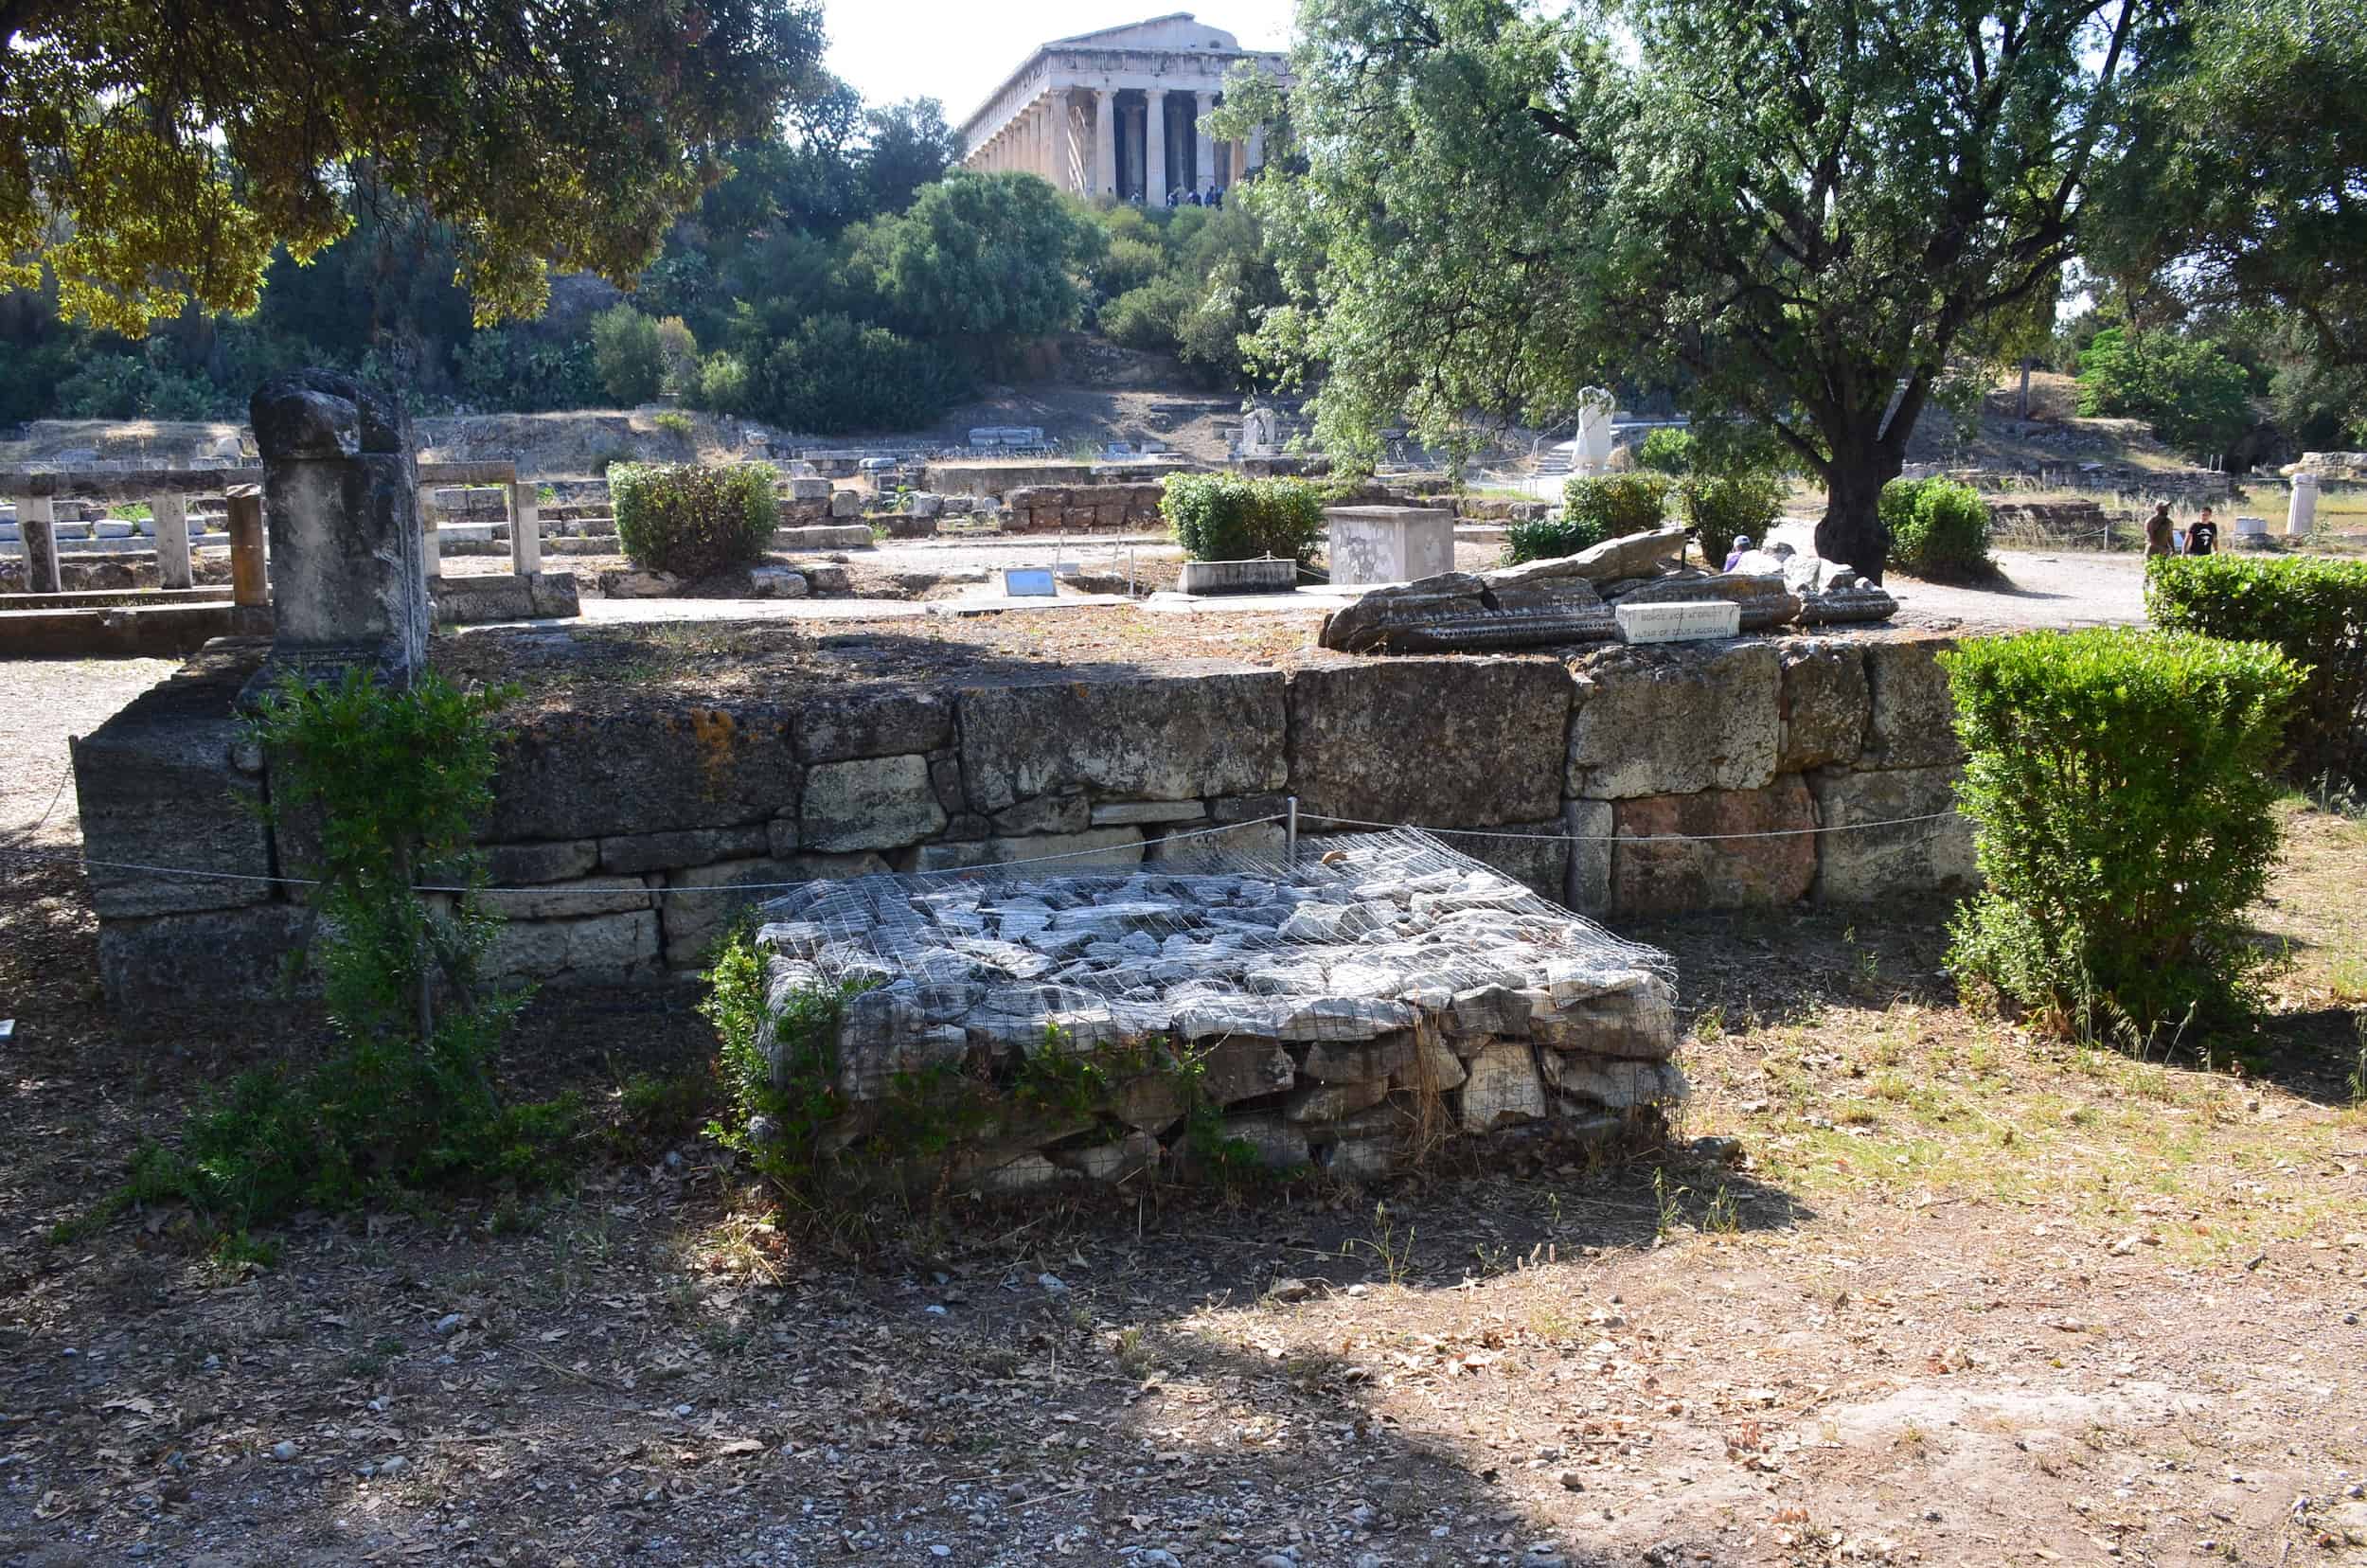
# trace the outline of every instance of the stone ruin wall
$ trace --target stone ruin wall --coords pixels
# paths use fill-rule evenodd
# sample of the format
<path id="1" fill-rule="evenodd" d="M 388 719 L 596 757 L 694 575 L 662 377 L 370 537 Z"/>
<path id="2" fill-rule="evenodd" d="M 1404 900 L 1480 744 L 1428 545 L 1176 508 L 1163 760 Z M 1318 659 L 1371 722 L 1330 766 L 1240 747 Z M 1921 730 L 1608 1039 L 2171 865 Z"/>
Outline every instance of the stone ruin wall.
<path id="1" fill-rule="evenodd" d="M 1159 864 L 1166 835 L 1273 816 L 1295 793 L 1311 850 L 1356 821 L 1591 838 L 1652 836 L 1635 845 L 1450 836 L 1447 842 L 1568 907 L 1620 921 L 1819 899 L 1845 902 L 1958 884 L 1972 877 L 1969 827 L 1958 818 L 1907 828 L 1742 839 L 1706 838 L 1891 820 L 1950 809 L 1960 756 L 1936 637 L 1879 633 L 1595 650 L 1577 657 L 1318 657 L 1292 670 L 1205 664 L 1152 672 L 1073 671 L 1041 683 L 838 689 L 791 701 L 704 705 L 670 693 L 615 713 L 543 712 L 510 722 L 485 849 L 507 917 L 492 971 L 552 985 L 627 983 L 688 972 L 750 896 L 666 891 L 964 866 L 1089 849 L 1111 864 Z M 88 859 L 263 877 L 291 874 L 301 854 L 274 839 L 243 803 L 266 787 L 263 759 L 238 741 L 234 704 L 258 654 L 213 653 L 141 697 L 78 747 L 76 775 Z M 303 912 L 274 884 L 93 868 L 103 981 L 115 1005 L 132 1012 L 270 994 Z M 1214 842 L 1278 857 L 1283 829 L 1268 822 Z"/>

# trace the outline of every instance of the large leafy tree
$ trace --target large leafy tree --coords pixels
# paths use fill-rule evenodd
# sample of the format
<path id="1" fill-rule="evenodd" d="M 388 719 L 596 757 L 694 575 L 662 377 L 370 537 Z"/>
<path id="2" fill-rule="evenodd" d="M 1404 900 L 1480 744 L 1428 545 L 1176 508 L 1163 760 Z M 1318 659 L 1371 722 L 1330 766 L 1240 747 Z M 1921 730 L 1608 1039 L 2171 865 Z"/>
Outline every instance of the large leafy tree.
<path id="1" fill-rule="evenodd" d="M 349 227 L 348 169 L 365 161 L 384 189 L 421 201 L 455 235 L 459 276 L 483 321 L 538 311 L 545 298 L 545 262 L 629 281 L 653 258 L 667 226 L 720 173 L 719 145 L 769 132 L 785 105 L 815 83 L 822 36 L 815 0 L 496 0 L 476 6 L 406 0 L 364 7 L 338 0 L 0 0 L 0 288 L 35 288 L 47 267 L 65 315 L 132 334 L 187 307 L 244 313 L 255 307 L 276 246 L 309 258 Z"/>
<path id="2" fill-rule="evenodd" d="M 2096 169 L 2119 146 L 2122 78 L 2165 18 L 2155 0 L 1641 0 L 1551 18 L 1504 0 L 1303 0 L 1291 108 L 1306 172 L 1268 182 L 1256 196 L 1298 303 L 1267 318 L 1266 351 L 1329 366 L 1317 421 L 1327 441 L 1355 448 L 1403 412 L 1430 440 L 1450 444 L 1471 412 L 1557 419 L 1590 382 L 1671 383 L 1697 415 L 1743 415 L 1771 430 L 1828 491 L 1819 550 L 1878 578 L 1886 551 L 1876 501 L 1954 358 L 2012 344 L 2050 298 L 2075 241 Z M 1242 118 L 1272 110 L 1241 82 L 1227 103 Z"/>
<path id="3" fill-rule="evenodd" d="M 2367 7 L 2355 0 L 2220 0 L 2201 10 L 2142 64 L 2130 153 L 2106 181 L 2090 246 L 2099 261 L 2133 283 L 2158 280 L 2184 301 L 2210 309 L 2267 309 L 2304 325 L 2310 357 L 2342 367 L 2367 366 Z"/>

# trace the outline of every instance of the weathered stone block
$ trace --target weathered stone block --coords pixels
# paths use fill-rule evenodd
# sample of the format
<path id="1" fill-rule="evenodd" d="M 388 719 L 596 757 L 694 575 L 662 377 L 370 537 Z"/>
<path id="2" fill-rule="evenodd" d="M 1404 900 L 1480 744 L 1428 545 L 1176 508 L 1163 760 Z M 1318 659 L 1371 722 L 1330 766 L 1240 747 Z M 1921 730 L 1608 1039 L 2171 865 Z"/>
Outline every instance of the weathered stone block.
<path id="1" fill-rule="evenodd" d="M 1465 836 L 1450 831 L 1440 835 L 1449 846 L 1504 873 L 1550 901 L 1560 902 L 1566 894 L 1572 846 L 1563 836 L 1569 831 L 1559 816 L 1539 822 L 1506 824 L 1502 832 L 1534 835 L 1523 838 Z"/>
<path id="2" fill-rule="evenodd" d="M 540 839 L 639 834 L 685 829 L 759 824 L 780 811 L 796 812 L 799 776 L 783 715 L 770 710 L 685 706 L 678 709 L 595 715 L 568 712 L 539 715 L 504 728 L 489 836 L 499 839 Z"/>
<path id="3" fill-rule="evenodd" d="M 1542 1065 L 1545 1080 L 1557 1090 L 1609 1109 L 1623 1110 L 1641 1105 L 1681 1103 L 1687 1096 L 1687 1083 L 1673 1063 L 1654 1060 L 1599 1060 L 1583 1056 L 1546 1052 Z"/>
<path id="4" fill-rule="evenodd" d="M 1765 643 L 1723 643 L 1671 647 L 1618 648 L 1589 655 L 1576 664 L 1575 713 L 1570 726 L 1566 793 L 1572 797 L 1611 799 L 1761 788 L 1775 775 L 1781 669 L 1774 647 Z"/>
<path id="5" fill-rule="evenodd" d="M 1389 662 L 1315 668 L 1293 671 L 1289 686 L 1290 777 L 1308 813 L 1394 824 L 1493 827 L 1545 818 L 1557 813 L 1571 685 L 1560 664 L 1544 660 L 1410 658 Z"/>
<path id="6" fill-rule="evenodd" d="M 809 764 L 929 752 L 952 745 L 953 704 L 945 694 L 929 691 L 889 689 L 814 698 L 800 705 L 793 721 L 793 738 L 798 756 Z"/>
<path id="7" fill-rule="evenodd" d="M 1255 1115 L 1224 1118 L 1217 1126 L 1216 1136 L 1220 1145 L 1239 1145 L 1247 1157 L 1269 1168 L 1289 1170 L 1308 1165 L 1309 1153 L 1305 1129 L 1279 1116 Z"/>
<path id="8" fill-rule="evenodd" d="M 307 911 L 291 903 L 266 903 L 239 908 L 101 920 L 98 939 L 99 971 L 109 1007 L 120 1019 L 148 1019 L 167 1010 L 183 1011 L 199 1002 L 261 999 L 275 994 L 282 982 L 283 968 L 303 935 Z M 298 975 L 299 992 L 317 989 L 310 975 Z"/>
<path id="9" fill-rule="evenodd" d="M 800 802 L 799 841 L 806 849 L 827 851 L 893 848 L 917 843 L 944 828 L 948 817 L 936 797 L 927 758 L 917 754 L 818 764 L 809 768 Z"/>
<path id="10" fill-rule="evenodd" d="M 1742 632 L 1761 632 L 1794 621 L 1801 612 L 1801 599 L 1788 590 L 1781 576 L 1736 573 L 1717 573 L 1696 578 L 1682 578 L 1644 584 L 1621 594 L 1616 602 L 1618 608 L 1657 604 L 1731 602 L 1738 607 L 1737 625 Z"/>
<path id="11" fill-rule="evenodd" d="M 1821 834 L 1814 893 L 1819 900 L 1840 902 L 1869 901 L 1888 897 L 1968 887 L 1978 879 L 1974 826 L 1970 818 L 1951 813 L 1940 820 Z M 1827 829 L 1955 811 L 1956 765 L 1880 772 L 1827 771 L 1809 776 L 1820 818 Z"/>
<path id="12" fill-rule="evenodd" d="M 1459 1093 L 1459 1121 L 1467 1132 L 1485 1132 L 1544 1117 L 1548 1108 L 1532 1047 L 1524 1042 L 1493 1042 L 1468 1059 L 1466 1064 L 1468 1075 Z"/>
<path id="13" fill-rule="evenodd" d="M 589 838 L 541 843 L 481 846 L 489 884 L 495 886 L 514 886 L 556 882 L 588 875 L 599 864 L 598 843 Z"/>
<path id="14" fill-rule="evenodd" d="M 1201 673 L 972 688 L 959 695 L 962 774 L 971 805 L 983 811 L 999 811 L 1027 798 L 1078 786 L 1104 794 L 1141 799 L 1175 800 L 1281 789 L 1285 781 L 1283 677 L 1279 672 L 1219 666 Z"/>
<path id="15" fill-rule="evenodd" d="M 651 908 L 649 885 L 641 877 L 611 875 L 585 878 L 536 887 L 529 891 L 489 894 L 482 900 L 489 909 L 514 922 L 575 918 Z"/>
<path id="16" fill-rule="evenodd" d="M 1571 800 L 1564 802 L 1562 825 L 1571 841 L 1564 906 L 1576 913 L 1593 916 L 1606 913 L 1611 909 L 1611 839 L 1616 830 L 1614 808 L 1609 801 Z"/>
<path id="17" fill-rule="evenodd" d="M 1957 646 L 1953 637 L 1900 636 L 1870 641 L 1864 646 L 1871 700 L 1871 722 L 1860 765 L 1878 770 L 1915 768 L 1961 762 L 1965 754 L 1953 728 L 1955 710 L 1946 675 L 1935 656 Z"/>
<path id="18" fill-rule="evenodd" d="M 779 895 L 779 890 L 748 885 L 882 874 L 890 868 L 877 854 L 855 853 L 727 862 L 668 873 L 667 888 L 721 889 L 725 891 L 667 892 L 660 896 L 667 964 L 672 969 L 685 970 L 703 965 L 709 949 L 742 910 Z"/>
<path id="19" fill-rule="evenodd" d="M 1789 773 L 1856 761 L 1862 748 L 1870 715 L 1870 693 L 1862 642 L 1804 639 L 1785 641 L 1778 651 L 1781 664 L 1780 735 L 1776 769 Z"/>
<path id="20" fill-rule="evenodd" d="M 1295 1068 L 1289 1055 L 1275 1040 L 1240 1036 L 1219 1038 L 1193 1049 L 1201 1067 L 1201 1089 L 1214 1104 L 1224 1105 L 1290 1090 L 1296 1081 Z"/>
<path id="21" fill-rule="evenodd" d="M 1130 801 L 1096 804 L 1091 807 L 1089 822 L 1092 827 L 1158 824 L 1191 823 L 1204 820 L 1208 813 L 1204 803 L 1198 801 L 1166 802 L 1144 802 Z"/>
<path id="22" fill-rule="evenodd" d="M 599 867 L 613 873 L 635 873 L 705 865 L 721 860 L 765 855 L 772 846 L 767 824 L 718 829 L 698 829 L 606 837 L 596 842 Z M 790 826 L 790 850 L 795 848 L 794 824 Z"/>
<path id="23" fill-rule="evenodd" d="M 1531 1038 L 1562 1051 L 1576 1050 L 1611 1059 L 1659 1060 L 1670 1057 L 1676 1049 L 1677 1036 L 1672 997 L 1667 988 L 1657 983 L 1533 1011 L 1530 1023 Z"/>
<path id="24" fill-rule="evenodd" d="M 1302 1077 L 1325 1082 L 1357 1082 L 1383 1078 L 1407 1065 L 1414 1058 L 1415 1046 L 1415 1031 L 1409 1028 L 1357 1041 L 1316 1041 L 1308 1045 L 1299 1071 Z"/>
<path id="25" fill-rule="evenodd" d="M 953 864 L 996 864 L 1060 857 L 1045 865 L 1046 874 L 1067 874 L 1095 866 L 1137 864 L 1144 857 L 1144 837 L 1139 828 L 1091 829 L 1083 832 L 1020 837 L 992 837 L 985 841 L 983 859 Z M 970 846 L 944 846 L 950 849 Z"/>
<path id="26" fill-rule="evenodd" d="M 483 961 L 483 971 L 489 979 L 608 984 L 644 977 L 655 972 L 659 953 L 659 918 L 655 911 L 645 909 L 579 918 L 507 921 L 500 928 Z"/>
<path id="27" fill-rule="evenodd" d="M 1659 916 L 1704 910 L 1785 904 L 1806 897 L 1814 880 L 1817 858 L 1816 836 L 1814 808 L 1806 783 L 1798 775 L 1785 775 L 1764 790 L 1705 792 L 1619 800 L 1614 819 L 1621 841 L 1612 846 L 1612 906 L 1622 916 Z M 1628 843 L 1630 838 L 1655 838 L 1664 842 Z M 1730 837 L 1742 834 L 1777 834 L 1766 837 Z"/>
<path id="28" fill-rule="evenodd" d="M 242 747 L 235 707 L 247 669 L 242 666 L 197 675 L 177 676 L 148 690 L 74 747 L 74 772 L 84 855 L 90 860 L 266 877 L 274 873 L 268 832 L 255 810 L 261 798 L 261 777 L 237 766 Z M 96 912 L 104 919 L 262 903 L 275 897 L 271 883 L 193 876 L 166 876 L 94 864 L 87 870 Z"/>
<path id="29" fill-rule="evenodd" d="M 1334 1122 L 1381 1103 L 1391 1091 L 1386 1077 L 1365 1080 L 1314 1083 L 1301 1087 L 1292 1094 L 1285 1112 L 1286 1118 L 1294 1123 Z"/>
<path id="30" fill-rule="evenodd" d="M 993 813 L 990 820 L 993 832 L 1007 836 L 1081 832 L 1097 824 L 1087 799 L 1080 792 L 1034 797 Z"/>

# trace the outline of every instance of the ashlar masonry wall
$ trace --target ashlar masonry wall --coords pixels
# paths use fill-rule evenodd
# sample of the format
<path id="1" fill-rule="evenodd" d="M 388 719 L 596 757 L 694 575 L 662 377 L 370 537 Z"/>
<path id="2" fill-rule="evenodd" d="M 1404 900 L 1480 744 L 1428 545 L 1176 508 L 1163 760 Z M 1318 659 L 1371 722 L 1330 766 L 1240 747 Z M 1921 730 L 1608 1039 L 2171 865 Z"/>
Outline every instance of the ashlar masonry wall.
<path id="1" fill-rule="evenodd" d="M 1309 840 L 1370 824 L 1422 826 L 1566 905 L 1618 921 L 1816 899 L 1847 901 L 1963 885 L 1974 875 L 1968 825 L 1957 817 L 1858 831 L 1857 825 L 1949 812 L 1960 757 L 1935 637 L 1880 633 L 1597 650 L 1577 656 L 1356 658 L 1324 653 L 1290 669 L 1204 663 L 864 686 L 708 705 L 675 693 L 609 694 L 598 712 L 545 709 L 509 722 L 485 847 L 507 925 L 492 959 L 497 973 L 552 984 L 625 983 L 688 971 L 762 884 L 1065 855 L 1061 869 L 1167 861 L 1212 844 L 1278 857 L 1286 796 L 1296 794 Z M 222 649 L 146 694 L 79 746 L 76 770 L 84 828 L 108 994 L 125 1011 L 268 994 L 303 921 L 299 892 L 260 879 L 294 874 L 301 850 L 275 841 L 246 803 L 270 787 L 264 758 L 240 741 L 234 704 L 258 651 Z M 174 877 L 112 864 L 206 872 Z"/>

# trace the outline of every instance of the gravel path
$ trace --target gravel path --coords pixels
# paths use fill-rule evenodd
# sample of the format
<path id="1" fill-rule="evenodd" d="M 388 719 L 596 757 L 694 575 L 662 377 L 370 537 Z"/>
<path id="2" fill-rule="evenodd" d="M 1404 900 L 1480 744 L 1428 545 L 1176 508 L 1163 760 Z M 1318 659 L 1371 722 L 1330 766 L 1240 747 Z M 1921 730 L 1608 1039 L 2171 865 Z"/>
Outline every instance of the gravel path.
<path id="1" fill-rule="evenodd" d="M 22 833 L 26 843 L 77 845 L 80 840 L 76 795 L 68 782 L 68 738 L 88 735 L 144 690 L 177 669 L 179 661 L 167 659 L 16 659 L 6 662 L 8 701 L 0 706 L 0 846 L 14 846 Z"/>

